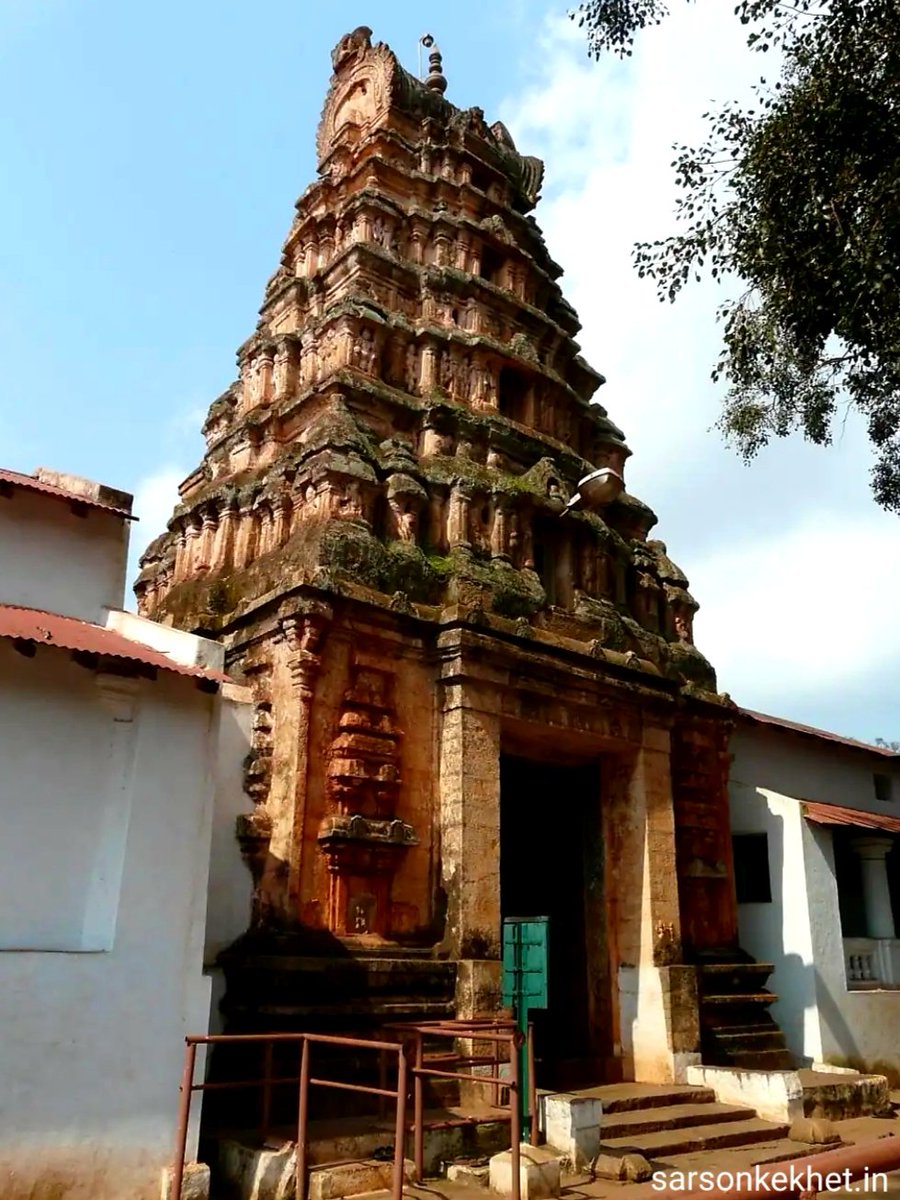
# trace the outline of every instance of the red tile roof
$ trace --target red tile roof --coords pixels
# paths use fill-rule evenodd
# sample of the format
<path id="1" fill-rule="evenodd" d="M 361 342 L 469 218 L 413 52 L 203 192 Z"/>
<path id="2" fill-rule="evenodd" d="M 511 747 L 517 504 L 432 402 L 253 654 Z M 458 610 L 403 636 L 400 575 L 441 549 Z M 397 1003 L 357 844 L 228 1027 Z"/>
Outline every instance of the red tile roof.
<path id="1" fill-rule="evenodd" d="M 864 812 L 840 806 L 815 802 L 805 801 L 802 806 L 804 815 L 808 820 L 818 824 L 850 826 L 883 830 L 900 834 L 900 817 L 895 817 L 880 813 Z"/>
<path id="2" fill-rule="evenodd" d="M 5 485 L 21 488 L 54 497 L 70 503 L 76 503 L 115 514 L 130 520 L 138 519 L 127 509 L 118 507 L 66 489 L 39 479 L 34 476 L 0 468 L 0 489 Z"/>
<path id="3" fill-rule="evenodd" d="M 228 676 L 221 672 L 201 666 L 190 666 L 177 662 L 164 653 L 146 646 L 110 629 L 81 620 L 40 610 L 10 605 L 0 605 L 0 637 L 132 661 L 151 667 L 219 684 L 229 682 Z"/>
<path id="4" fill-rule="evenodd" d="M 751 723 L 767 725 L 803 735 L 812 737 L 842 746 L 894 759 L 900 762 L 900 756 L 895 752 L 887 748 L 863 742 L 826 731 L 769 715 L 742 708 L 739 713 Z"/>

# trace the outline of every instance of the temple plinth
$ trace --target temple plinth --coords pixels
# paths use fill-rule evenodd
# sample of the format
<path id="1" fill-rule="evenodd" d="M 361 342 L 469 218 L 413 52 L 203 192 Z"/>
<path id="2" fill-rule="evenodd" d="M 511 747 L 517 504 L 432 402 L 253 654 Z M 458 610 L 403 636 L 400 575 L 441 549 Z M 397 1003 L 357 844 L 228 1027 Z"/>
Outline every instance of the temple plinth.
<path id="1" fill-rule="evenodd" d="M 246 1022 L 288 1018 L 377 1023 L 389 1016 L 485 1013 L 499 1005 L 501 922 L 507 916 L 548 913 L 558 942 L 584 964 L 577 1046 L 548 1035 L 545 1060 L 563 1075 L 675 1079 L 700 1054 L 696 960 L 738 955 L 726 788 L 730 702 L 716 693 L 714 671 L 693 644 L 695 602 L 663 542 L 649 538 L 657 517 L 624 487 L 629 452 L 622 434 L 593 396 L 604 380 L 579 354 L 577 321 L 532 213 L 544 166 L 518 150 L 505 126 L 448 102 L 439 57 L 424 83 L 405 71 L 391 50 L 361 29 L 341 39 L 317 137 L 319 177 L 302 196 L 253 334 L 238 351 L 238 379 L 209 409 L 204 460 L 185 482 L 168 528 L 143 555 L 137 590 L 141 612 L 224 641 L 230 672 L 252 686 L 258 707 L 239 836 L 257 885 L 248 934 L 232 957 L 231 1010 Z M 291 1003 L 271 1003 L 259 948 L 291 957 Z M 565 1004 L 566 987 L 551 962 L 551 1004 Z M 604 468 L 603 477 L 573 503 L 580 481 Z"/>

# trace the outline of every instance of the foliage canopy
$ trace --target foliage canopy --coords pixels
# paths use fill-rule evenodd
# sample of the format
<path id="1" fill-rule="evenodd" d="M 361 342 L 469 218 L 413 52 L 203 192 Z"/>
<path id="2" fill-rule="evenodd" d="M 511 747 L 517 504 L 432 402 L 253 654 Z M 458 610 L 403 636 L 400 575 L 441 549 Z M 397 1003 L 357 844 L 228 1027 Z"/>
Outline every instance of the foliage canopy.
<path id="1" fill-rule="evenodd" d="M 729 385 L 718 425 L 748 461 L 772 438 L 798 431 L 815 443 L 827 444 L 841 408 L 854 407 L 863 415 L 876 455 L 871 484 L 878 504 L 900 513 L 900 8 L 900 0 L 739 0 L 734 10 L 754 52 L 777 52 L 776 76 L 761 80 L 751 107 L 730 103 L 707 115 L 707 137 L 700 147 L 677 146 L 673 165 L 680 192 L 677 209 L 682 231 L 664 240 L 639 244 L 633 252 L 638 273 L 655 281 L 661 298 L 673 300 L 690 279 L 736 277 L 743 283 L 741 294 L 721 307 L 725 344 L 713 375 Z M 586 30 L 590 54 L 629 55 L 638 32 L 668 15 L 664 0 L 586 0 L 572 15 Z"/>

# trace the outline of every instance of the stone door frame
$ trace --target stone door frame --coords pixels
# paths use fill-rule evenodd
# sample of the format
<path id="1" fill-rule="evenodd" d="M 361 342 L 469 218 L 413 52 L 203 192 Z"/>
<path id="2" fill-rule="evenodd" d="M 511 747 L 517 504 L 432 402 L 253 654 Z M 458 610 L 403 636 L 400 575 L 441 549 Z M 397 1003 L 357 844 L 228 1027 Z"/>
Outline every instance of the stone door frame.
<path id="1" fill-rule="evenodd" d="M 695 971 L 682 963 L 670 754 L 670 730 L 674 716 L 674 687 L 662 679 L 657 689 L 619 680 L 600 661 L 540 644 L 524 649 L 520 641 L 507 642 L 467 625 L 445 629 L 439 637 L 441 716 L 439 739 L 441 880 L 447 903 L 446 945 L 458 963 L 457 1012 L 462 1018 L 496 1011 L 500 1004 L 500 756 L 520 742 L 555 741 L 558 754 L 602 758 L 604 841 L 616 873 L 605 884 L 612 995 L 613 1050 L 623 1077 L 664 1083 L 683 1079 L 686 1066 L 700 1061 Z"/>

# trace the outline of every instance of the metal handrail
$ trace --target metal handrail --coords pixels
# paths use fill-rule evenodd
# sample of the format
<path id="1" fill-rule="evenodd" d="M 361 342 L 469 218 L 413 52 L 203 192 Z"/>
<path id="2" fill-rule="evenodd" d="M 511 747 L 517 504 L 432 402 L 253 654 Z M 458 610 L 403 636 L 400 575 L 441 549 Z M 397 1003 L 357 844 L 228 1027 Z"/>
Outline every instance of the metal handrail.
<path id="1" fill-rule="evenodd" d="M 263 1086 L 262 1124 L 267 1131 L 271 1112 L 271 1089 L 274 1084 L 299 1083 L 298 1102 L 295 1200 L 308 1200 L 308 1130 L 309 1088 L 315 1086 L 365 1093 L 396 1100 L 395 1141 L 392 1181 L 392 1200 L 402 1200 L 408 1081 L 408 1048 L 406 1042 L 393 1042 L 309 1033 L 281 1033 L 277 1034 L 201 1035 L 186 1037 L 173 1168 L 172 1192 L 175 1200 L 181 1200 L 192 1096 L 194 1092 Z M 349 1048 L 377 1050 L 383 1062 L 387 1054 L 397 1054 L 397 1085 L 395 1089 L 342 1082 L 312 1076 L 310 1069 L 310 1048 L 312 1044 L 341 1045 Z M 263 1079 L 259 1080 L 242 1080 L 195 1083 L 194 1078 L 198 1045 L 263 1043 L 265 1047 Z M 272 1064 L 274 1043 L 300 1043 L 301 1056 L 299 1077 L 272 1078 Z"/>
<path id="2" fill-rule="evenodd" d="M 387 1028 L 412 1037 L 414 1058 L 411 1070 L 413 1084 L 414 1180 L 421 1184 L 424 1174 L 424 1080 L 429 1077 L 455 1079 L 508 1088 L 509 1094 L 511 1174 L 511 1200 L 520 1200 L 521 1092 L 519 1051 L 526 1039 L 511 1020 L 483 1019 L 454 1021 L 446 1019 L 433 1022 L 391 1024 Z M 425 1036 L 452 1039 L 466 1038 L 492 1043 L 497 1047 L 507 1044 L 510 1073 L 508 1078 L 499 1074 L 500 1063 L 497 1054 L 486 1062 L 494 1065 L 496 1073 L 475 1075 L 429 1066 L 424 1057 L 424 1040 Z M 536 1144 L 537 1122 L 536 1110 L 532 1107 L 532 1144 Z M 480 1065 L 460 1055 L 456 1060 L 461 1065 Z"/>
<path id="3" fill-rule="evenodd" d="M 398 1042 L 309 1033 L 227 1034 L 186 1036 L 173 1170 L 173 1197 L 181 1200 L 192 1096 L 194 1092 L 262 1087 L 262 1128 L 264 1137 L 270 1123 L 272 1086 L 298 1083 L 298 1101 L 295 1200 L 308 1200 L 308 1171 L 309 1087 L 316 1086 L 364 1093 L 396 1101 L 392 1200 L 402 1200 L 405 1143 L 407 1130 L 406 1111 L 410 1075 L 413 1083 L 414 1113 L 413 1123 L 415 1181 L 422 1182 L 424 1171 L 424 1080 L 429 1077 L 457 1079 L 508 1088 L 511 1143 L 511 1200 L 520 1200 L 521 1090 L 519 1051 L 527 1039 L 530 1070 L 531 1141 L 537 1145 L 537 1120 L 531 1027 L 526 1038 L 511 1021 L 487 1019 L 395 1024 L 385 1027 L 400 1036 Z M 310 1048 L 314 1043 L 377 1051 L 380 1059 L 380 1086 L 353 1084 L 311 1076 Z M 251 1044 L 264 1045 L 263 1078 L 195 1083 L 197 1046 Z M 452 1039 L 466 1038 L 495 1044 L 493 1057 L 454 1055 L 451 1061 L 460 1066 L 495 1066 L 493 1075 L 475 1075 L 430 1066 L 423 1056 L 425 1036 Z M 302 1046 L 299 1076 L 273 1076 L 273 1047 L 283 1042 Z M 397 1055 L 397 1087 L 387 1088 L 387 1056 Z M 500 1076 L 499 1047 L 507 1046 L 510 1076 Z"/>

